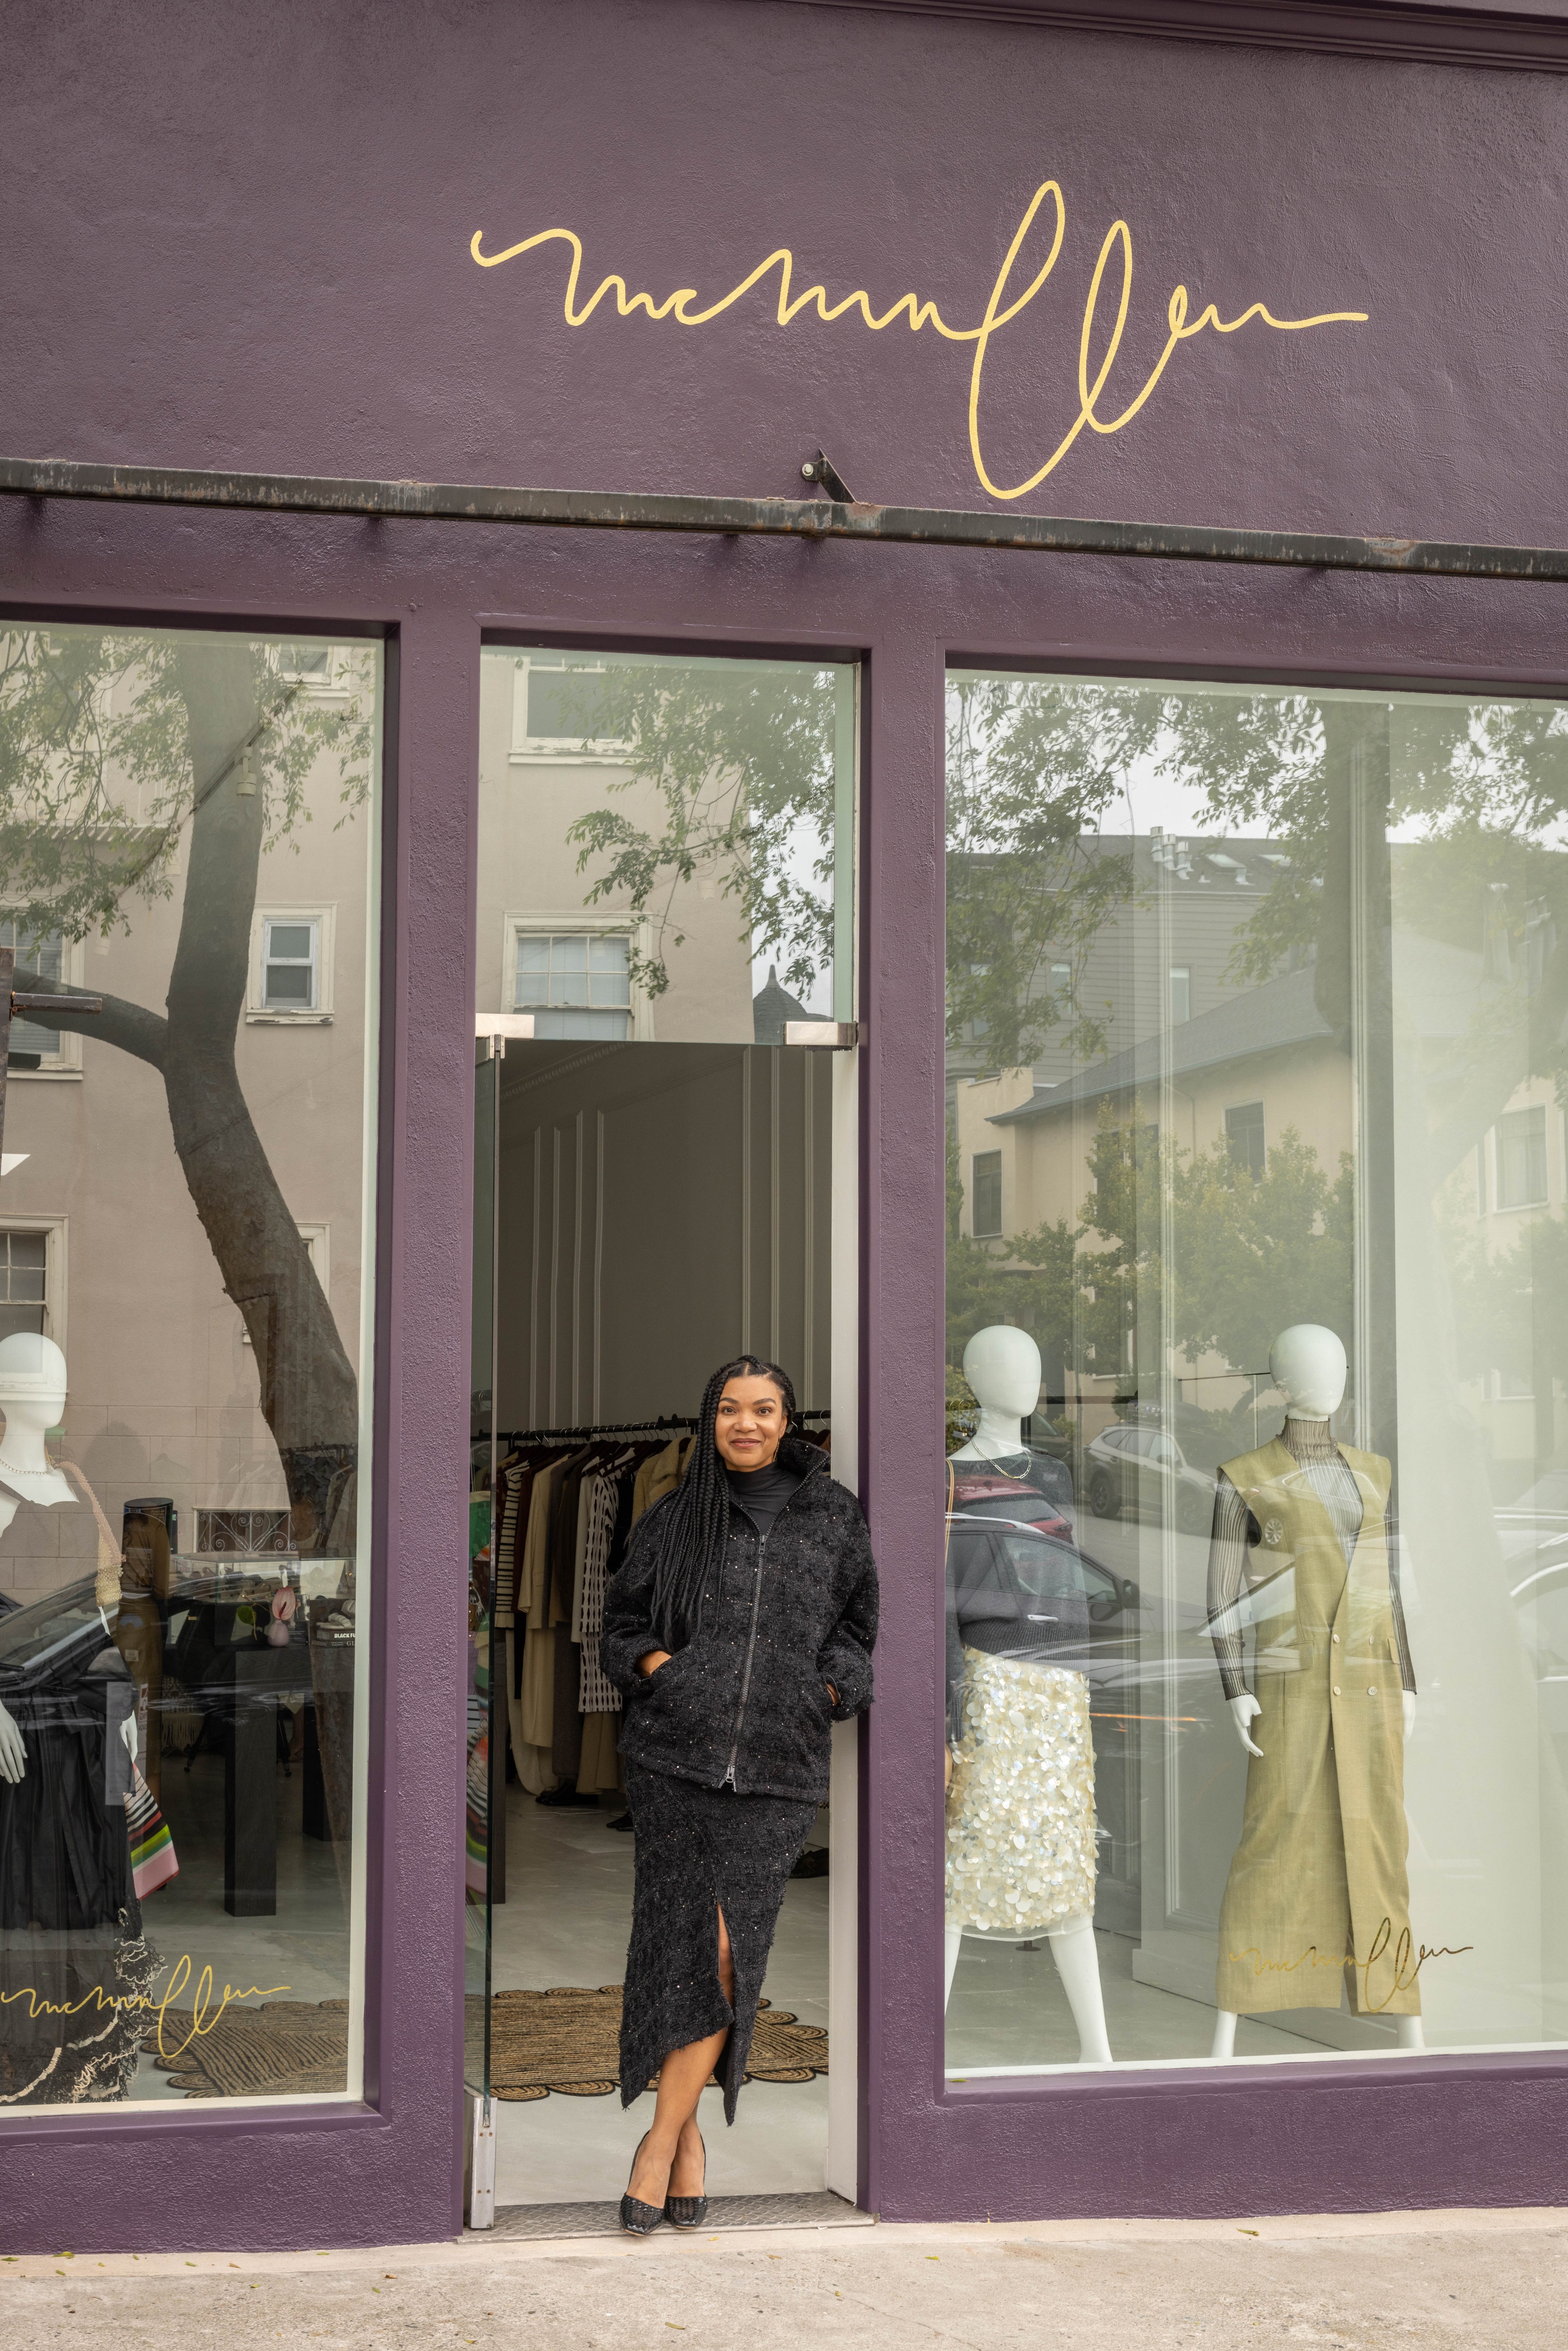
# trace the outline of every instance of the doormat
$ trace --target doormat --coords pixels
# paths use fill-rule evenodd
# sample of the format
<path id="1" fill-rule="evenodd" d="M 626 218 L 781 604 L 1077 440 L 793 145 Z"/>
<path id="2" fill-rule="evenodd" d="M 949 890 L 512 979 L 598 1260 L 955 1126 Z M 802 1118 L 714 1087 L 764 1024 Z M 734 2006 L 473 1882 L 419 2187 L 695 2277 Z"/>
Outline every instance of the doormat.
<path id="1" fill-rule="evenodd" d="M 277 2097 L 345 2091 L 347 2079 L 348 2002 L 338 1999 L 318 2004 L 277 2001 L 255 2008 L 229 2007 L 212 2027 L 197 2031 L 192 2011 L 168 2009 L 141 2045 L 173 2089 L 189 2098 Z M 550 2094 L 600 2097 L 616 2092 L 622 1986 L 498 1991 L 491 2001 L 491 2095 L 507 2102 L 539 2100 Z M 781 2084 L 805 2084 L 828 2071 L 828 2033 L 762 2001 L 759 2007 L 745 2078 Z M 466 2070 L 470 2080 L 479 2079 L 483 2062 L 484 2001 L 472 1995 L 465 2000 Z"/>

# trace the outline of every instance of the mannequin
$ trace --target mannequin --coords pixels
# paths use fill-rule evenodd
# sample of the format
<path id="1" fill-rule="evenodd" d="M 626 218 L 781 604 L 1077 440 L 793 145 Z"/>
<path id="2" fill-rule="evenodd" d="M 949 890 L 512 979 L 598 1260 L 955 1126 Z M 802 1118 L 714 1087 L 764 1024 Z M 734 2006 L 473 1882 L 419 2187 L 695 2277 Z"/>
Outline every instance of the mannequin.
<path id="1" fill-rule="evenodd" d="M 1036 1488 L 1056 1504 L 1071 1526 L 1074 1515 L 1071 1476 L 1064 1464 L 1027 1446 L 1021 1435 L 1021 1419 L 1036 1411 L 1040 1396 L 1042 1368 L 1039 1347 L 1029 1332 L 1011 1325 L 998 1325 L 977 1332 L 966 1345 L 963 1374 L 980 1405 L 980 1417 L 973 1437 L 950 1458 L 956 1461 L 982 1460 L 992 1462 Z"/>
<path id="2" fill-rule="evenodd" d="M 1323 1325 L 1296 1324 L 1280 1333 L 1270 1352 L 1270 1373 L 1286 1403 L 1285 1428 L 1274 1444 L 1223 1466 L 1217 1495 L 1210 1572 L 1210 1623 L 1234 1729 L 1249 1759 L 1246 1819 L 1222 1909 L 1220 1988 L 1211 2057 L 1233 2057 L 1238 2013 L 1222 1996 L 1237 1981 L 1230 1943 L 1259 1950 L 1250 1936 L 1260 1917 L 1272 1919 L 1281 1958 L 1264 1961 L 1270 2008 L 1339 2004 L 1339 1973 L 1325 1960 L 1299 1956 L 1318 1948 L 1313 1924 L 1333 1917 L 1343 1936 L 1346 1923 L 1333 1887 L 1322 1891 L 1322 1873 L 1350 1884 L 1350 1945 L 1375 1950 L 1383 1918 L 1394 1941 L 1407 1922 L 1402 1777 L 1396 1752 L 1415 1726 L 1416 1702 L 1387 1513 L 1389 1464 L 1333 1444 L 1328 1426 L 1344 1395 L 1348 1365 L 1343 1342 Z M 1400 2048 L 1424 2047 L 1417 1991 L 1387 1965 L 1376 1986 L 1353 1970 L 1353 2006 L 1396 2012 Z M 1269 1708 L 1240 1683 L 1242 1617 L 1257 1625 L 1258 1674 L 1288 1711 L 1274 1727 L 1281 1750 L 1270 1762 Z M 1372 1864 L 1345 1827 L 1346 1813 L 1364 1821 L 1368 1784 L 1388 1852 Z M 1398 1661 L 1399 1719 L 1391 1720 L 1390 1667 Z M 1364 1693 L 1377 1713 L 1355 1711 Z"/>
<path id="3" fill-rule="evenodd" d="M 0 1342 L 0 1573 L 20 1563 L 24 1581 L 46 1594 L 0 1620 L 0 2096 L 7 2105 L 96 2103 L 129 2097 L 138 2068 L 141 2022 L 159 1963 L 146 1940 L 134 1878 L 127 1799 L 133 1793 L 138 1689 L 120 1650 L 120 1549 L 80 1470 L 47 1458 L 44 1433 L 61 1419 L 66 1399 L 66 1364 L 56 1343 L 37 1333 L 15 1333 Z"/>
<path id="4" fill-rule="evenodd" d="M 1093 1932 L 1092 1755 L 1083 1676 L 1049 1664 L 1052 1646 L 1087 1626 L 1087 1606 L 1076 1552 L 1061 1534 L 1071 1526 L 1071 1479 L 1063 1465 L 1026 1447 L 1019 1424 L 1038 1405 L 1041 1378 L 1040 1353 L 1030 1333 L 1010 1326 L 992 1326 L 974 1335 L 965 1352 L 963 1372 L 982 1409 L 975 1436 L 950 1458 L 948 1635 L 949 1738 L 960 1740 L 958 1776 L 949 1743 L 948 1919 L 945 1938 L 945 2005 L 950 1994 L 965 1928 L 1015 1944 L 1045 1933 L 1079 2033 L 1081 2064 L 1112 2064 Z M 1035 1767 L 1021 1821 L 1026 1832 L 1045 1822 L 1058 1876 L 1080 1894 L 1078 1906 L 1061 1917 L 1048 1895 L 1032 1896 L 1043 1913 L 1034 1920 L 1019 1889 L 986 1884 L 975 1855 L 1007 1810 L 1005 1733 L 996 1728 L 998 1704 L 1004 1716 L 1020 1705 L 1030 1711 L 1026 1757 Z M 1032 1523 L 1040 1528 L 1033 1570 L 1008 1566 L 989 1514 L 1006 1516 L 1016 1556 L 1019 1531 Z M 985 1915 L 983 1927 L 951 1917 L 955 1903 Z M 992 1465 L 997 1476 L 963 1479 L 965 1463 Z M 1044 1794 L 1065 1778 L 1072 1788 L 1069 1797 Z M 998 1916 L 1010 1907 L 1017 1923 Z"/>
<path id="5" fill-rule="evenodd" d="M 45 1434 L 63 1421 L 68 1394 L 67 1361 L 57 1343 L 42 1334 L 18 1332 L 0 1342 L 0 1412 L 5 1416 L 0 1452 L 0 1540 L 11 1527 L 22 1500 L 47 1509 L 83 1499 L 70 1478 L 47 1458 Z M 93 1502 L 99 1532 L 96 1598 L 106 1635 L 113 1635 L 107 1609 L 119 1606 L 119 1552 Z M 20 1783 L 26 1766 L 26 1746 L 16 1724 L 0 1702 L 0 1778 L 13 1785 Z M 135 1714 L 120 1724 L 120 1735 L 133 1763 L 139 1752 Z M 113 1561 L 105 1558 L 106 1542 Z"/>

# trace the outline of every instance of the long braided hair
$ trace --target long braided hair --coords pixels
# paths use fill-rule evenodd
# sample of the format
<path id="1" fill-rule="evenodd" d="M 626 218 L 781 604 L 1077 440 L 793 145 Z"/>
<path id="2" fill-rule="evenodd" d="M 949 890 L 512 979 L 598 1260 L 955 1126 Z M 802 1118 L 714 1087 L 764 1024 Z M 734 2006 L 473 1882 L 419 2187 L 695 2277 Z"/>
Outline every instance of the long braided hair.
<path id="1" fill-rule="evenodd" d="M 686 1472 L 681 1483 L 647 1515 L 647 1539 L 654 1547 L 653 1614 L 653 1628 L 663 1647 L 674 1648 L 681 1638 L 694 1637 L 701 1624 L 706 1579 L 716 1566 L 721 1577 L 730 1526 L 731 1501 L 725 1464 L 715 1436 L 717 1407 L 729 1379 L 740 1377 L 766 1378 L 779 1389 L 786 1416 L 784 1439 L 794 1434 L 800 1422 L 796 1396 L 789 1374 L 778 1365 L 747 1353 L 720 1366 L 706 1384 Z"/>

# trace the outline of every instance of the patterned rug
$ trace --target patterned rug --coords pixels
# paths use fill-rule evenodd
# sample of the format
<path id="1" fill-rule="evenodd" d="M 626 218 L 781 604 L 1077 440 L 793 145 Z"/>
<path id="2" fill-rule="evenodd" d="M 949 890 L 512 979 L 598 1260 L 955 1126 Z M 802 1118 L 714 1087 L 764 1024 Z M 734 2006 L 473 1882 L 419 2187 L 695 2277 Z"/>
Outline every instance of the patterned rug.
<path id="1" fill-rule="evenodd" d="M 157 2030 L 144 2036 L 143 2050 L 187 2098 L 274 2097 L 342 2091 L 347 2081 L 347 2001 L 308 2003 L 276 2001 L 255 2007 L 230 2007 L 212 2027 L 197 2033 L 191 2011 L 165 2011 L 161 2037 L 171 2056 L 160 2055 Z M 538 2100 L 549 2095 L 607 2096 L 618 2088 L 617 2052 L 622 2004 L 621 1985 L 497 1992 L 491 2011 L 491 2080 L 493 2095 L 509 2102 Z M 804 2084 L 829 2071 L 827 2032 L 765 2002 L 760 2004 L 745 2079 Z M 483 2054 L 484 2002 L 477 1995 L 465 2000 L 466 2071 L 477 2080 Z"/>

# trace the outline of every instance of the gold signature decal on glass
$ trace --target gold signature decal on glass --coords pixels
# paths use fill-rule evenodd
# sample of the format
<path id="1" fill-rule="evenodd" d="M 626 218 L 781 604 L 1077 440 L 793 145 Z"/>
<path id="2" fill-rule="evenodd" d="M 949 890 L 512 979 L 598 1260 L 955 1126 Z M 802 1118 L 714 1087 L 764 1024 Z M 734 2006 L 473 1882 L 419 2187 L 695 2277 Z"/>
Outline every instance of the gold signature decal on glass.
<path id="1" fill-rule="evenodd" d="M 1393 1955 L 1394 1982 L 1385 2000 L 1374 2001 L 1368 1996 L 1371 1968 L 1387 1954 L 1393 1933 L 1391 1920 L 1385 1917 L 1375 1934 L 1366 1961 L 1357 1961 L 1352 1949 L 1337 1954 L 1322 1954 L 1314 1944 L 1308 1945 L 1294 1960 L 1266 1960 L 1255 1945 L 1228 1955 L 1232 1965 L 1250 1959 L 1256 1978 L 1273 1973 L 1291 1973 L 1302 1969 L 1330 1968 L 1337 1971 L 1348 1968 L 1364 1976 L 1361 2007 L 1367 2014 L 1381 2011 L 1398 1992 L 1416 1984 L 1425 1962 L 1433 1958 L 1465 1955 L 1476 1947 L 1417 1947 L 1414 1968 L 1410 1963 L 1413 1940 L 1409 1928 L 1403 1929 Z"/>
<path id="2" fill-rule="evenodd" d="M 1334 323 L 1366 323 L 1368 312 L 1336 309 L 1301 319 L 1279 319 L 1260 300 L 1227 321 L 1210 302 L 1193 319 L 1187 287 L 1176 285 L 1166 306 L 1167 341 L 1142 386 L 1118 414 L 1107 419 L 1098 412 L 1119 353 L 1130 310 L 1133 271 L 1133 235 L 1125 220 L 1114 220 L 1103 238 L 1086 299 L 1080 330 L 1077 371 L 1079 412 L 1051 454 L 1028 478 L 1008 488 L 992 479 L 981 450 L 980 418 L 982 376 L 989 345 L 1033 303 L 1056 267 L 1066 235 L 1066 204 L 1060 183 L 1050 179 L 1036 189 L 1011 240 L 977 326 L 947 324 L 935 301 L 909 291 L 879 316 L 863 288 L 831 303 L 823 284 L 792 293 L 794 257 L 790 249 L 779 246 L 723 297 L 695 311 L 698 288 L 682 287 L 658 300 L 648 291 L 631 292 L 622 275 L 607 274 L 583 303 L 578 300 L 585 251 L 580 238 L 568 227 L 549 227 L 490 255 L 482 250 L 485 232 L 476 231 L 468 249 L 478 266 L 492 269 L 549 243 L 563 243 L 572 253 L 562 307 L 568 326 L 580 329 L 612 291 L 621 318 L 641 310 L 655 323 L 671 319 L 683 327 L 704 327 L 737 303 L 774 270 L 779 274 L 776 322 L 784 328 L 811 306 L 825 325 L 857 311 L 866 329 L 879 333 L 903 317 L 913 333 L 928 325 L 946 340 L 974 344 L 968 402 L 969 446 L 977 478 L 992 497 L 1009 502 L 1030 494 L 1056 469 L 1085 428 L 1107 437 L 1123 430 L 1148 402 L 1176 350 L 1207 329 L 1229 336 L 1255 319 L 1279 332 L 1294 333 Z M 1009 301 L 1008 288 L 1043 206 L 1050 203 L 1050 246 L 1027 287 Z M 1097 322 L 1108 275 L 1115 289 L 1116 312 L 1096 366 L 1092 356 L 1103 329 Z"/>
<path id="3" fill-rule="evenodd" d="M 180 2056 L 196 2038 L 213 2033 L 231 2002 L 255 1998 L 266 1999 L 289 1991 L 289 1985 L 242 1989 L 225 1984 L 221 1996 L 216 1994 L 212 1966 L 204 1965 L 198 1977 L 192 2010 L 192 2030 L 175 2049 L 165 2046 L 166 2011 L 189 1983 L 194 1970 L 191 1955 L 183 1954 L 172 1969 L 168 1985 L 161 1996 L 109 1994 L 97 1985 L 76 2002 L 51 2002 L 29 1986 L 0 1994 L 0 2008 L 26 2000 L 29 2021 L 49 2016 L 70 2017 L 92 2007 L 99 2011 L 141 2010 L 157 2016 L 158 2055 L 169 2060 Z M 215 1997 L 218 2004 L 209 2020 L 208 2011 Z"/>

